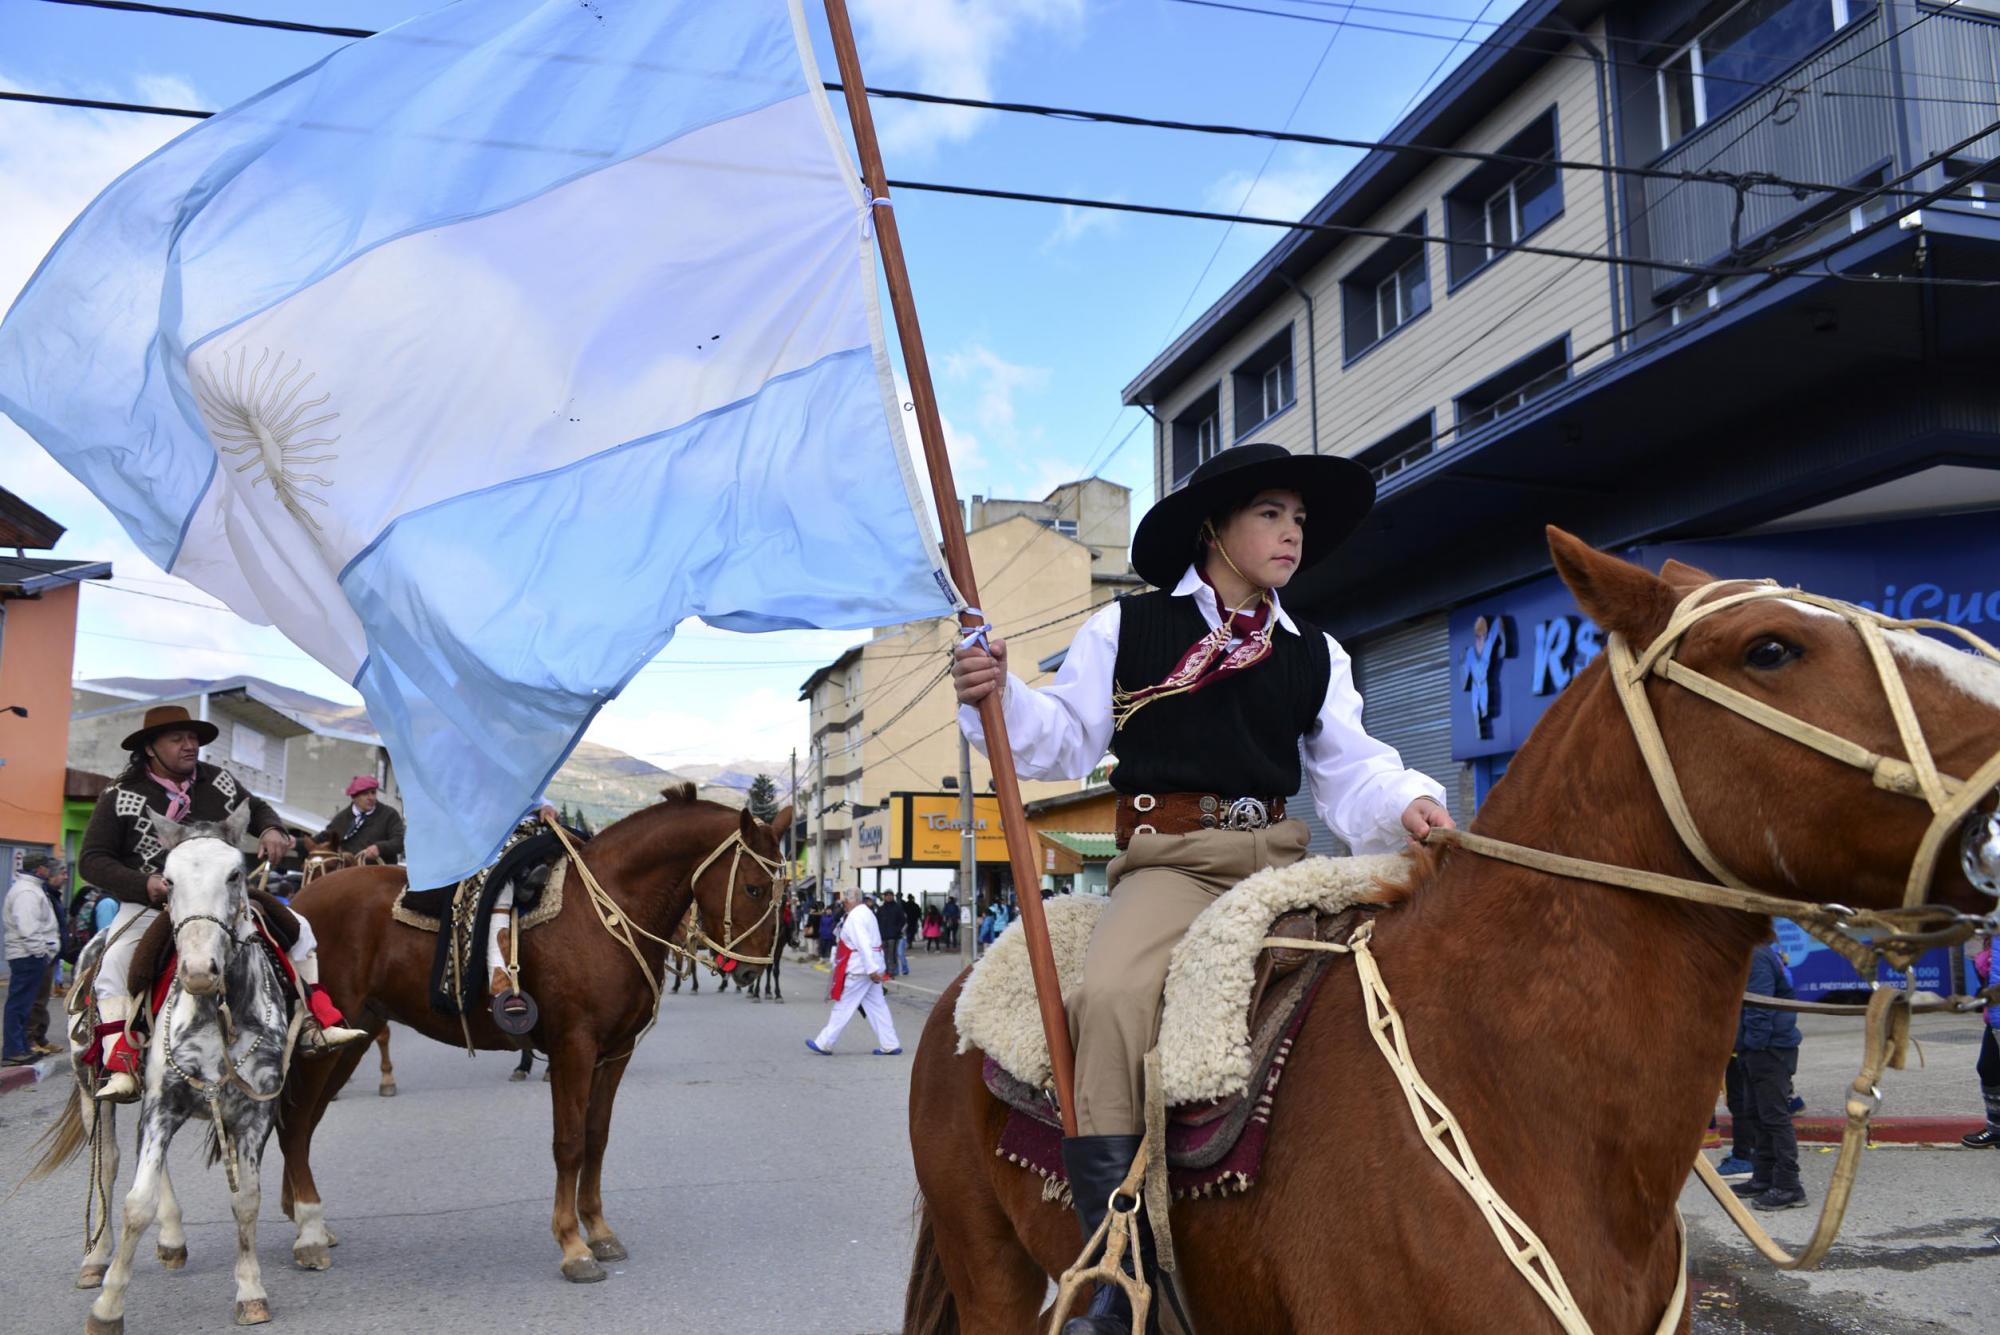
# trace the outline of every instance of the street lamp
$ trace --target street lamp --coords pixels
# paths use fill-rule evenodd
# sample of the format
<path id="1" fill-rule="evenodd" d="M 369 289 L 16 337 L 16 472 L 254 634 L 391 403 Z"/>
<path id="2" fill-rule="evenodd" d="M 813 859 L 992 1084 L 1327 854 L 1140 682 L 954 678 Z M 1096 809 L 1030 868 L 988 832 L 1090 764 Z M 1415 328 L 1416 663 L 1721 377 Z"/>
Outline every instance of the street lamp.
<path id="1" fill-rule="evenodd" d="M 14 705 L 0 709 L 0 713 L 9 713 L 25 719 L 29 717 L 29 712 L 25 706 L 18 705 Z"/>

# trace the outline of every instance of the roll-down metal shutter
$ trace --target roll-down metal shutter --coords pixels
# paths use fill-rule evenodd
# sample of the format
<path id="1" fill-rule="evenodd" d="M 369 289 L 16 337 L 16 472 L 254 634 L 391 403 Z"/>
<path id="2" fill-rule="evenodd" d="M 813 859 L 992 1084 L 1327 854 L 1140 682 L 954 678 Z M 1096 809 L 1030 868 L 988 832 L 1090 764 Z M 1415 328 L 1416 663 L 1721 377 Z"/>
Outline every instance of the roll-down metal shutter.
<path id="1" fill-rule="evenodd" d="M 1456 812 L 1460 808 L 1461 768 L 1451 756 L 1450 710 L 1452 702 L 1448 617 L 1439 614 L 1346 646 L 1353 660 L 1356 685 L 1363 698 L 1363 724 L 1372 736 L 1396 748 L 1405 766 L 1432 776 L 1446 789 L 1447 799 Z M 1324 825 L 1312 803 L 1308 783 L 1302 781 L 1301 791 L 1288 805 L 1288 814 L 1305 820 L 1311 832 L 1311 852 L 1318 854 L 1343 854 L 1346 846 Z"/>

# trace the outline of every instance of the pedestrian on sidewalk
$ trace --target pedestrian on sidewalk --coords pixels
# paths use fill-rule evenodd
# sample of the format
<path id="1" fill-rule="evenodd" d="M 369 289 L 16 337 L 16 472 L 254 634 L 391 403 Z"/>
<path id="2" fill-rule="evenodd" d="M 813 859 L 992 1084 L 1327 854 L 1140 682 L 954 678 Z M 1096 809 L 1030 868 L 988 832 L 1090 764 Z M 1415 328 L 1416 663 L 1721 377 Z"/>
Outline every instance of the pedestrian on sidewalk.
<path id="1" fill-rule="evenodd" d="M 926 953 L 934 953 L 938 950 L 942 934 L 942 922 L 938 909 L 934 906 L 926 907 L 922 931 Z"/>
<path id="2" fill-rule="evenodd" d="M 1986 1008 L 1976 1069 L 1982 1090 L 1987 1125 L 1962 1137 L 1962 1143 L 1969 1148 L 1986 1148 L 2000 1145 L 2000 1040 L 1996 1040 L 1995 1028 L 2000 1026 L 2000 1004 Z M 1968 957 L 1967 966 L 1975 974 L 1971 990 L 1976 991 L 1992 983 L 1992 939 L 1988 938 L 1977 952 Z"/>
<path id="3" fill-rule="evenodd" d="M 1792 1012 L 1744 1003 L 1740 1013 L 1736 1049 L 1746 1082 L 1748 1107 L 1753 1124 L 1753 1171 L 1748 1181 L 1732 1184 L 1732 1190 L 1762 1212 L 1803 1207 L 1808 1200 L 1800 1179 L 1795 1130 L 1789 1105 L 1792 1081 L 1797 1068 L 1800 1033 Z M 1746 991 L 1782 999 L 1794 995 L 1775 948 L 1766 942 L 1754 950 Z"/>
<path id="4" fill-rule="evenodd" d="M 30 1048 L 37 1056 L 56 1052 L 56 1046 L 47 1041 L 51 1029 L 50 1004 L 62 965 L 62 942 L 67 933 L 65 892 L 70 874 L 67 864 L 51 855 L 50 861 L 37 873 L 43 880 L 45 896 L 55 917 L 57 929 L 57 953 L 43 972 L 36 996 L 30 1007 L 24 1025 Z"/>
<path id="5" fill-rule="evenodd" d="M 0 910 L 0 918 L 4 918 L 4 949 L 9 971 L 9 985 L 4 1011 L 4 1030 L 0 1030 L 0 1062 L 10 1066 L 30 1063 L 38 1056 L 27 1029 L 27 1020 L 47 972 L 53 968 L 60 949 L 60 924 L 45 892 L 50 868 L 62 865 L 48 853 L 28 853 L 13 879 Z"/>
<path id="6" fill-rule="evenodd" d="M 891 1056 L 902 1052 L 883 987 L 889 975 L 882 937 L 874 914 L 865 904 L 859 886 L 842 890 L 848 911 L 840 929 L 831 990 L 834 1005 L 828 1022 L 815 1039 L 806 1040 L 806 1046 L 818 1055 L 829 1055 L 856 1009 L 864 1011 L 878 1040 L 874 1055 Z"/>
<path id="7" fill-rule="evenodd" d="M 831 903 L 820 912 L 817 931 L 818 958 L 823 962 L 828 961 L 832 955 L 835 937 L 838 929 L 838 919 Z"/>
<path id="8" fill-rule="evenodd" d="M 903 902 L 905 916 L 902 940 L 899 944 L 898 961 L 901 975 L 906 976 L 910 973 L 909 958 L 910 950 L 914 948 L 920 928 L 920 914 L 915 898 L 904 895 Z"/>
<path id="9" fill-rule="evenodd" d="M 1725 1072 L 1725 1100 L 1732 1122 L 1732 1151 L 1718 1165 L 1718 1174 L 1723 1177 L 1745 1177 L 1754 1172 L 1754 1120 L 1748 1095 L 1748 1082 L 1739 1055 L 1732 1051 Z"/>
<path id="10" fill-rule="evenodd" d="M 892 977 L 899 975 L 902 970 L 899 954 L 903 942 L 906 909 L 899 897 L 892 891 L 882 897 L 879 908 L 875 910 L 878 928 L 881 935 L 885 958 L 886 972 Z"/>

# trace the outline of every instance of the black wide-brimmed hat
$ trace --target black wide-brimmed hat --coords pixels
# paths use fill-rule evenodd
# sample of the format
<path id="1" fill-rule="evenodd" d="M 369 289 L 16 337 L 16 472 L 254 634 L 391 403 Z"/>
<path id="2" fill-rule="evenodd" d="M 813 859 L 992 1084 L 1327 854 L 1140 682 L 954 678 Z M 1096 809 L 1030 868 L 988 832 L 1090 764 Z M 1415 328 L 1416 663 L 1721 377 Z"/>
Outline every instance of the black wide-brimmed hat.
<path id="1" fill-rule="evenodd" d="M 205 746 L 214 742 L 219 734 L 219 728 L 213 723 L 192 718 L 183 706 L 155 706 L 145 713 L 142 727 L 125 738 L 122 744 L 123 749 L 130 752 L 140 751 L 160 734 L 173 730 L 186 729 L 194 732 L 200 745 Z"/>
<path id="2" fill-rule="evenodd" d="M 1308 517 L 1297 575 L 1329 557 L 1367 514 L 1375 499 L 1375 481 L 1367 469 L 1349 458 L 1296 454 L 1274 443 L 1249 443 L 1222 451 L 1199 466 L 1182 488 L 1159 500 L 1139 521 L 1131 547 L 1131 563 L 1135 572 L 1155 587 L 1172 589 L 1195 558 L 1202 522 L 1267 490 L 1282 489 L 1300 494 Z"/>

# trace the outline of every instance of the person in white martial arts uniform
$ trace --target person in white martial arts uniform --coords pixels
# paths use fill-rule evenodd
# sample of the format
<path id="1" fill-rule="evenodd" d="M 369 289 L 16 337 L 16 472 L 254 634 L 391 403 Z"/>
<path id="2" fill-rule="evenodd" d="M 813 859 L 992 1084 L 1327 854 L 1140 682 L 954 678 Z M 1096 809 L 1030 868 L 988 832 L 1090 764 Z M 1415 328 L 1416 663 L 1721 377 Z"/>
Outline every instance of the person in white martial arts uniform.
<path id="1" fill-rule="evenodd" d="M 859 887 L 846 887 L 841 892 L 848 911 L 837 935 L 833 974 L 833 1008 L 827 1024 L 815 1039 L 806 1040 L 806 1047 L 821 1055 L 831 1055 L 833 1046 L 857 1009 L 863 1010 L 878 1040 L 874 1055 L 892 1056 L 902 1053 L 883 986 L 888 976 L 883 944 L 874 913 L 866 905 Z"/>

